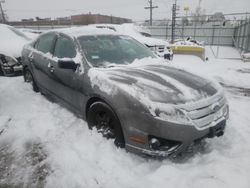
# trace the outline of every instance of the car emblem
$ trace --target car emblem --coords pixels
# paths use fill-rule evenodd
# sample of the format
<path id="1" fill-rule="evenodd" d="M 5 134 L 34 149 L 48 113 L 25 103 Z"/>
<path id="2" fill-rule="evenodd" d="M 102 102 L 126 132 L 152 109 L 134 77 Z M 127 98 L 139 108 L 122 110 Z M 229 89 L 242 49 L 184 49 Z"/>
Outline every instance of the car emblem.
<path id="1" fill-rule="evenodd" d="M 211 112 L 216 112 L 220 109 L 220 105 L 219 104 L 215 104 L 213 105 L 212 105 L 210 109 L 213 111 Z"/>

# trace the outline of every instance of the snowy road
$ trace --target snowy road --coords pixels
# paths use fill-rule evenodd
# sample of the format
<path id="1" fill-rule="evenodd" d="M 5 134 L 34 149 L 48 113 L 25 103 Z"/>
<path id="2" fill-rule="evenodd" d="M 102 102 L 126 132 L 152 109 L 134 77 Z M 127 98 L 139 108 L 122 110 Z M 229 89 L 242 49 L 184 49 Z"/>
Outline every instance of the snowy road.
<path id="1" fill-rule="evenodd" d="M 159 161 L 146 159 L 136 156 L 121 149 L 117 149 L 112 142 L 105 139 L 95 132 L 88 129 L 86 123 L 64 108 L 47 100 L 43 95 L 32 92 L 31 86 L 23 82 L 23 77 L 16 77 L 8 78 L 0 77 L 0 187 L 28 187 L 39 187 L 70 188 L 87 187 L 92 188 L 97 187 L 110 188 L 122 187 L 126 188 L 131 187 L 155 187 L 202 188 L 206 187 L 221 188 L 250 188 L 250 98 L 248 92 L 250 88 L 250 64 L 246 64 L 236 60 L 210 60 L 207 64 L 194 57 L 176 56 L 172 64 L 218 81 L 226 85 L 226 93 L 230 107 L 230 116 L 225 136 L 208 141 L 204 147 L 186 160 L 181 162 L 174 162 L 169 160 Z"/>

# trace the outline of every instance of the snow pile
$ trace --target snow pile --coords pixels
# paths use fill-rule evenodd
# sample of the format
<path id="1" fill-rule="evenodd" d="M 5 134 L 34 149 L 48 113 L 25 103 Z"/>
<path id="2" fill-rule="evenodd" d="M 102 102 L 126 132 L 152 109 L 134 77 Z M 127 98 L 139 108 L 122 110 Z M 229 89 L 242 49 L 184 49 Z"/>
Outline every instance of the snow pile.
<path id="1" fill-rule="evenodd" d="M 53 187 L 69 188 L 78 187 L 102 187 L 107 188 L 118 187 L 163 187 L 167 185 L 171 188 L 174 187 L 184 188 L 189 187 L 196 188 L 200 187 L 241 188 L 248 188 L 250 184 L 249 176 L 250 170 L 250 161 L 249 136 L 250 128 L 249 124 L 250 120 L 249 114 L 250 106 L 249 98 L 228 94 L 231 112 L 225 137 L 208 140 L 207 144 L 198 150 L 192 158 L 188 158 L 183 163 L 173 162 L 168 160 L 160 161 L 144 159 L 129 153 L 122 149 L 117 149 L 112 142 L 103 138 L 94 131 L 88 130 L 86 123 L 58 105 L 50 102 L 41 95 L 34 93 L 29 85 L 24 83 L 22 77 L 14 78 L 6 78 L 0 77 L 0 102 L 0 130 L 4 129 L 0 136 L 0 149 L 1 155 L 0 164 L 0 185 L 7 185 L 19 187 L 23 185 L 27 187 L 36 187 L 43 185 L 48 188 Z M 8 166 L 8 168 L 1 168 L 3 164 Z M 3 158 L 7 160 L 2 161 Z"/>
<path id="2" fill-rule="evenodd" d="M 243 88 L 250 88 L 250 84 L 249 82 L 250 78 L 250 74 L 244 73 L 246 74 L 242 74 L 242 72 L 247 72 L 250 68 L 249 64 L 244 63 L 240 59 L 217 59 L 211 56 L 209 56 L 209 61 L 203 62 L 200 58 L 193 56 L 188 57 L 185 55 L 175 55 L 174 59 L 171 65 L 177 68 L 184 69 L 188 71 L 207 78 L 208 79 L 212 79 L 217 82 L 231 86 L 235 86 Z M 223 56 L 235 54 L 237 55 L 236 58 L 240 55 L 235 53 L 235 49 L 227 47 L 223 49 L 223 47 L 220 47 L 222 52 L 223 51 L 225 52 L 224 53 L 220 55 Z"/>
<path id="3" fill-rule="evenodd" d="M 244 55 L 243 53 L 243 58 L 250 59 L 250 53 L 245 53 Z"/>
<path id="4" fill-rule="evenodd" d="M 242 55 L 244 63 L 245 62 L 250 62 L 250 53 L 246 53 Z"/>
<path id="5" fill-rule="evenodd" d="M 176 41 L 173 45 L 174 46 L 188 46 L 199 47 L 203 47 L 202 44 L 203 46 L 203 42 L 200 42 L 191 38 L 186 38 L 188 39 Z"/>
<path id="6" fill-rule="evenodd" d="M 2 24 L 0 24 L 0 43 L 1 41 L 0 48 L 0 54 L 4 54 L 13 57 L 20 57 L 23 46 L 28 43 L 30 39 L 22 33 L 14 28 L 10 26 Z"/>

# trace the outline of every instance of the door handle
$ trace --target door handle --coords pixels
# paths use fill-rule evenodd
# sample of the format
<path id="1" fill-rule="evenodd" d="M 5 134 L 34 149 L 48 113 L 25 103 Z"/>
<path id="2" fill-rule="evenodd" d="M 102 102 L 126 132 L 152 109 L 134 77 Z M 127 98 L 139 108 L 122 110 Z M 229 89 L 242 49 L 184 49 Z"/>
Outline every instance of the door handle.
<path id="1" fill-rule="evenodd" d="M 48 65 L 48 67 L 51 73 L 55 72 L 54 71 L 54 67 L 53 64 L 52 66 L 50 62 Z"/>
<path id="2" fill-rule="evenodd" d="M 52 65 L 50 68 L 50 72 L 53 73 L 54 71 L 54 67 Z"/>
<path id="3" fill-rule="evenodd" d="M 28 56 L 28 58 L 29 62 L 33 62 L 34 57 L 32 53 Z"/>

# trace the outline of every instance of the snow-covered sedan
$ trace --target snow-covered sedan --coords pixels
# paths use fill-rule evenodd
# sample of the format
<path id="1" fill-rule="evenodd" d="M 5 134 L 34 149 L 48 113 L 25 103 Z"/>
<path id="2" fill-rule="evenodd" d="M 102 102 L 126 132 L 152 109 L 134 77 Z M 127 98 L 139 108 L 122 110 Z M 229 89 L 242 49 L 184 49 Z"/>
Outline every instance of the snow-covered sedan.
<path id="1" fill-rule="evenodd" d="M 0 74 L 4 74 L 2 75 L 7 76 L 13 75 L 22 71 L 21 56 L 21 52 L 24 45 L 28 43 L 31 39 L 26 36 L 25 34 L 11 26 L 3 24 L 0 24 Z"/>
<path id="2" fill-rule="evenodd" d="M 214 83 L 193 74 L 168 66 L 163 59 L 158 57 L 149 49 L 129 36 L 120 35 L 108 30 L 102 30 L 91 27 L 81 27 L 75 28 L 63 29 L 42 34 L 39 38 L 29 45 L 25 46 L 22 53 L 22 59 L 24 67 L 24 81 L 32 83 L 34 91 L 38 91 L 61 103 L 87 121 L 90 128 L 95 127 L 106 137 L 114 139 L 115 144 L 135 153 L 160 157 L 164 157 L 184 151 L 192 143 L 208 137 L 214 137 L 223 135 L 228 115 L 228 105 L 222 89 Z"/>
<path id="3" fill-rule="evenodd" d="M 125 24 L 120 24 L 122 25 L 114 24 L 96 24 L 95 27 L 100 28 L 104 28 L 112 30 L 122 35 L 128 35 L 132 37 L 138 41 L 145 45 L 149 48 L 156 54 L 160 57 L 161 57 L 168 60 L 172 60 L 173 58 L 173 52 L 171 48 L 171 45 L 166 41 L 161 39 L 153 38 L 150 33 L 145 30 L 144 28 L 134 25 L 134 24 L 127 23 Z"/>

